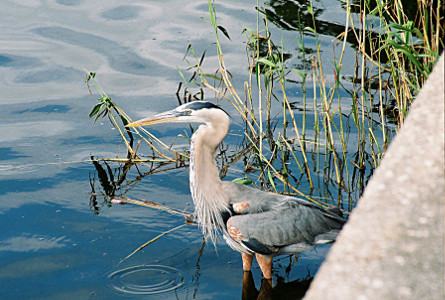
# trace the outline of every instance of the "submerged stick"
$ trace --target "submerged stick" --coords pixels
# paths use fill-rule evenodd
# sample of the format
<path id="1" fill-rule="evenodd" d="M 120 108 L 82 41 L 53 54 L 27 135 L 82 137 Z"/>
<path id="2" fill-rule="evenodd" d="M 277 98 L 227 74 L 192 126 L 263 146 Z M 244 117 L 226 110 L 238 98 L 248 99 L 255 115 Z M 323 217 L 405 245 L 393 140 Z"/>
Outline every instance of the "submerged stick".
<path id="1" fill-rule="evenodd" d="M 179 229 L 183 227 L 188 224 L 185 223 L 185 224 L 180 225 L 173 228 L 160 234 L 154 238 L 137 248 L 137 249 L 130 254 L 119 262 L 119 264 L 126 260 L 144 248 L 161 237 L 175 230 Z"/>
<path id="2" fill-rule="evenodd" d="M 121 196 L 122 200 L 116 197 L 114 197 L 111 201 L 112 203 L 119 204 L 124 204 L 128 203 L 141 206 L 148 207 L 154 209 L 160 210 L 173 214 L 184 216 L 187 220 L 191 219 L 190 214 L 185 213 L 182 211 L 154 202 L 150 201 L 146 201 L 134 200 L 124 196 Z"/>

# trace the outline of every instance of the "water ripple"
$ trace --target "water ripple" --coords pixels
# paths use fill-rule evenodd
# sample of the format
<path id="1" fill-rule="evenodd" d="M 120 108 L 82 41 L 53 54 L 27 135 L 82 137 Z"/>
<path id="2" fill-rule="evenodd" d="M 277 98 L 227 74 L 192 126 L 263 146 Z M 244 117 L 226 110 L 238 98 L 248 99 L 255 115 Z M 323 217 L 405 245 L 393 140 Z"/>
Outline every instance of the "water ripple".
<path id="1" fill-rule="evenodd" d="M 170 70 L 156 61 L 150 59 L 142 58 L 131 49 L 127 47 L 121 46 L 118 42 L 99 36 L 93 34 L 80 32 L 67 28 L 56 26 L 44 26 L 30 30 L 34 33 L 45 38 L 68 44 L 91 49 L 107 57 L 111 66 L 116 70 L 132 74 L 143 75 L 153 75 L 154 70 L 159 74 L 164 74 Z"/>
<path id="2" fill-rule="evenodd" d="M 109 283 L 114 290 L 128 294 L 149 295 L 165 293 L 186 289 L 194 284 L 195 278 L 174 267 L 159 265 L 141 265 L 137 266 L 133 266 L 112 272 L 108 275 Z"/>

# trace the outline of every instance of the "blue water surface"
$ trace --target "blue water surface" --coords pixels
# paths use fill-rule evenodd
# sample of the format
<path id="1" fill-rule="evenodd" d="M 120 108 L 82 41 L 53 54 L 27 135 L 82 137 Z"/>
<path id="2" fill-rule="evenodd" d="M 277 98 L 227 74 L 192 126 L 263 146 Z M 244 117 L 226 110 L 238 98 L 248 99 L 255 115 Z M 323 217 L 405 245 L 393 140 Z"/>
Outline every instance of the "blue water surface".
<path id="1" fill-rule="evenodd" d="M 85 71 L 97 71 L 97 79 L 104 91 L 135 119 L 172 108 L 178 104 L 175 94 L 181 78 L 178 69 L 185 73 L 190 64 L 182 59 L 190 43 L 199 57 L 206 49 L 205 65 L 210 74 L 217 68 L 213 29 L 208 23 L 208 1 L 118 1 L 15 1 L 4 0 L 0 4 L 2 39 L 0 47 L 0 217 L 0 299 L 240 299 L 242 292 L 243 274 L 240 255 L 232 251 L 220 240 L 216 248 L 209 244 L 203 245 L 202 235 L 196 225 L 185 225 L 163 236 L 126 260 L 121 261 L 140 246 L 168 230 L 185 224 L 185 217 L 141 206 L 112 204 L 102 195 L 107 182 L 102 182 L 90 158 L 115 158 L 121 142 L 120 136 L 106 118 L 94 123 L 88 116 L 99 95 L 94 87 L 92 98 L 85 84 Z M 114 195 L 155 202 L 189 213 L 194 212 L 189 192 L 187 167 L 140 177 L 151 169 L 149 165 L 130 168 L 122 185 L 112 191 L 112 181 L 107 183 Z M 241 92 L 248 73 L 246 58 L 244 28 L 257 28 L 256 1 L 216 1 L 218 22 L 229 33 L 231 40 L 221 37 L 226 62 Z M 297 262 L 291 257 L 278 258 L 274 265 L 274 282 L 278 287 L 289 283 L 293 290 L 314 276 L 329 249 L 323 246 L 301 254 Z M 237 113 L 227 101 L 220 105 L 232 115 L 233 124 L 226 143 L 230 155 L 236 153 L 244 132 Z M 187 139 L 177 136 L 191 130 L 175 124 L 152 128 L 167 144 L 176 141 L 181 150 L 187 147 Z M 343 20 L 339 13 L 343 13 L 340 2 L 327 1 L 320 5 L 320 17 L 340 24 Z M 290 52 L 296 49 L 295 32 L 271 22 L 271 30 Z M 123 164 L 101 162 L 102 169 L 116 180 L 123 171 Z M 226 180 L 242 177 L 242 159 L 239 166 L 229 169 Z M 292 101 L 301 103 L 302 95 L 297 86 L 290 86 L 289 95 Z M 252 274 L 256 289 L 261 286 L 261 272 L 255 262 Z M 299 59 L 296 50 L 288 61 L 288 68 L 298 67 Z M 330 49 L 331 35 L 320 35 L 324 49 Z M 213 93 L 206 91 L 207 100 L 215 101 Z M 345 65 L 345 72 L 353 73 L 353 66 Z M 273 11 L 274 1 L 265 5 Z M 298 75 L 292 73 L 290 77 L 298 81 Z M 278 104 L 275 113 L 282 109 Z"/>

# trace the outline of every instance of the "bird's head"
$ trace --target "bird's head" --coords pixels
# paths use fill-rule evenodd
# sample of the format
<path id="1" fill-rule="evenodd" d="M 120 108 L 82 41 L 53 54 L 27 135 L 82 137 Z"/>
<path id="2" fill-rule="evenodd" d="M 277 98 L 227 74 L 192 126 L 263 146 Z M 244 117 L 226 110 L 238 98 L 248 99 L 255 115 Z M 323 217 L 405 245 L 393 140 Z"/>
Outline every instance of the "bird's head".
<path id="1" fill-rule="evenodd" d="M 127 127 L 135 127 L 163 123 L 190 123 L 194 122 L 212 124 L 222 123 L 220 122 L 228 123 L 229 119 L 228 114 L 220 107 L 210 102 L 204 101 L 194 101 L 182 105 L 174 109 L 146 118 L 128 124 Z"/>

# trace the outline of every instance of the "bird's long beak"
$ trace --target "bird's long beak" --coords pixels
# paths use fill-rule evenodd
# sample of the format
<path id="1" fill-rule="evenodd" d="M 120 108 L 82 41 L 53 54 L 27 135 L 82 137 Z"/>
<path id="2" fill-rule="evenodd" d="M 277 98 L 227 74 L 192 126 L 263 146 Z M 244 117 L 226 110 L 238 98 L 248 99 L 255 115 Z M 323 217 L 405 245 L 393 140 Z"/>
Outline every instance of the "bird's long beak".
<path id="1" fill-rule="evenodd" d="M 167 123 L 174 122 L 179 118 L 178 113 L 173 110 L 158 114 L 152 117 L 144 118 L 126 125 L 126 127 L 138 127 L 148 125 L 163 123 Z"/>

